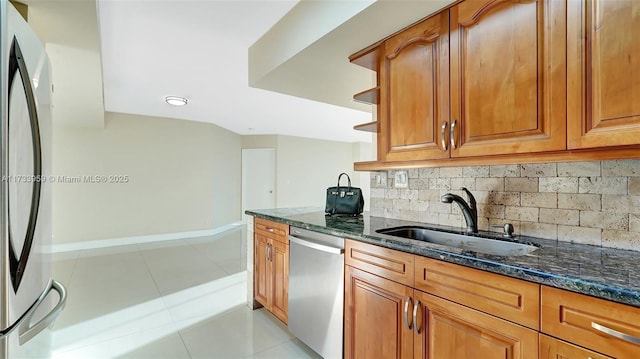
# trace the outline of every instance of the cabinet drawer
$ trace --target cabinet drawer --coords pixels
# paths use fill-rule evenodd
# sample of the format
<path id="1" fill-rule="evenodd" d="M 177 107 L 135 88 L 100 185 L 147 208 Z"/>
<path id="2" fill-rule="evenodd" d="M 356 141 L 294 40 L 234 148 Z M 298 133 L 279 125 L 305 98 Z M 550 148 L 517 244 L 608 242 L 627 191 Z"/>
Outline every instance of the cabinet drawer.
<path id="1" fill-rule="evenodd" d="M 597 353 L 557 339 L 541 334 L 540 335 L 540 359 L 552 359 L 575 358 L 604 359 L 612 359 L 611 357 L 605 356 Z"/>
<path id="2" fill-rule="evenodd" d="M 415 270 L 415 287 L 421 290 L 499 317 L 537 330 L 539 326 L 540 304 L 540 285 L 458 265 L 422 257 L 416 257 Z"/>
<path id="3" fill-rule="evenodd" d="M 567 291 L 549 287 L 542 286 L 541 294 L 542 308 L 542 314 L 541 318 L 542 326 L 541 331 L 545 333 L 610 356 L 621 358 L 640 358 L 640 344 L 633 343 L 633 339 L 640 343 L 640 308 L 633 307 Z M 631 336 L 629 340 L 618 338 L 620 334 Z M 599 327 L 599 330 L 593 327 Z"/>
<path id="4" fill-rule="evenodd" d="M 413 286 L 414 282 L 414 255 L 369 244 L 347 239 L 345 242 L 345 264 L 365 271 L 406 285 Z"/>
<path id="5" fill-rule="evenodd" d="M 273 239 L 284 243 L 288 243 L 289 225 L 277 222 L 267 220 L 259 218 L 255 218 L 255 232 L 266 236 Z"/>

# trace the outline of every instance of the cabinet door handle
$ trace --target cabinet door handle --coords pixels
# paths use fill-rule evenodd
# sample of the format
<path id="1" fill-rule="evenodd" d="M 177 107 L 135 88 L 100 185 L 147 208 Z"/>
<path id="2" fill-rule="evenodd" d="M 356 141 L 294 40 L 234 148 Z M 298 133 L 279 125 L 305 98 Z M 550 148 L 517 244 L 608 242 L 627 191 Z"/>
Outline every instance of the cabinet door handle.
<path id="1" fill-rule="evenodd" d="M 267 262 L 271 261 L 271 253 L 270 255 L 271 249 L 271 244 L 268 244 L 266 250 L 266 258 Z"/>
<path id="2" fill-rule="evenodd" d="M 441 133 L 441 144 L 443 152 L 448 150 L 447 145 L 446 136 L 446 132 L 448 125 L 446 121 L 444 121 L 442 122 Z"/>
<path id="3" fill-rule="evenodd" d="M 457 148 L 456 144 L 455 133 L 455 128 L 457 124 L 457 120 L 455 119 L 451 122 L 450 137 L 451 149 L 455 149 Z"/>
<path id="4" fill-rule="evenodd" d="M 414 330 L 416 334 L 420 334 L 420 329 L 418 325 L 418 320 L 417 316 L 418 312 L 418 309 L 421 305 L 421 303 L 419 299 L 416 299 L 413 309 L 413 320 Z"/>
<path id="5" fill-rule="evenodd" d="M 411 330 L 411 325 L 409 322 L 409 307 L 412 300 L 411 301 L 411 297 L 407 296 L 405 300 L 404 311 L 404 316 L 405 328 L 406 326 L 407 330 Z"/>
<path id="6" fill-rule="evenodd" d="M 606 327 L 592 321 L 591 326 L 591 327 L 599 331 L 609 335 L 617 338 L 623 340 L 636 344 L 640 344 L 640 338 L 635 337 L 628 334 L 623 333 L 610 328 Z"/>

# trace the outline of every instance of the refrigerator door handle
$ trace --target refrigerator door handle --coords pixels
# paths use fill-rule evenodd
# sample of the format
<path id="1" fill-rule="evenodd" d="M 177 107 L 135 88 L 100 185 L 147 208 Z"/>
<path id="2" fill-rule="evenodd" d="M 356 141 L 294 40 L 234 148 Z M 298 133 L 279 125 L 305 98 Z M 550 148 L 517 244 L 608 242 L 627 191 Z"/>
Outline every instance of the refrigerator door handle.
<path id="1" fill-rule="evenodd" d="M 60 283 L 54 280 L 52 280 L 49 288 L 45 294 L 40 298 L 42 299 L 31 312 L 20 327 L 19 332 L 19 343 L 22 345 L 37 335 L 54 322 L 61 313 L 66 304 L 67 294 L 65 287 Z M 59 294 L 59 300 L 55 307 L 43 318 L 37 323 L 31 326 L 31 319 L 37 308 L 51 291 L 54 290 Z"/>

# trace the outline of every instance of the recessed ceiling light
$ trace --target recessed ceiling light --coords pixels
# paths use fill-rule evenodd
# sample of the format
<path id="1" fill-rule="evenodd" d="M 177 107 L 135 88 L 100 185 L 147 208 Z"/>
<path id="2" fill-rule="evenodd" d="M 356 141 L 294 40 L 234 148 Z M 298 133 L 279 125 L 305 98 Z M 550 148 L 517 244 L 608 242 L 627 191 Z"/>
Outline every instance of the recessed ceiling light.
<path id="1" fill-rule="evenodd" d="M 182 106 L 187 104 L 187 99 L 182 97 L 176 96 L 167 96 L 166 98 L 165 96 L 165 101 L 169 104 L 175 106 Z"/>

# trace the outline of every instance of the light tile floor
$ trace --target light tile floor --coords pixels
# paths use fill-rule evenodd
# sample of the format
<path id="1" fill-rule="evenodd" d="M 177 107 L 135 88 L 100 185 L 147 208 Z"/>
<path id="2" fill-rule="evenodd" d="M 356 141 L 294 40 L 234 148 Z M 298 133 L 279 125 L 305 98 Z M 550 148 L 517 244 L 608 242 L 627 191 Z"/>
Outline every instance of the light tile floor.
<path id="1" fill-rule="evenodd" d="M 68 299 L 66 308 L 53 327 L 53 358 L 136 358 L 318 358 L 317 354 L 291 335 L 284 325 L 263 309 L 252 311 L 246 306 L 246 237 L 243 225 L 237 228 L 215 236 L 192 238 L 126 246 L 120 246 L 54 255 L 54 278 L 62 282 L 68 288 Z"/>

